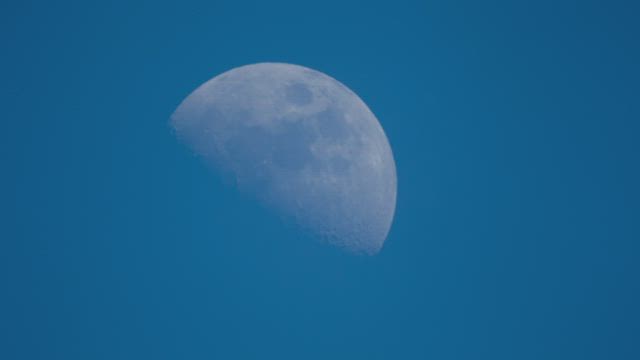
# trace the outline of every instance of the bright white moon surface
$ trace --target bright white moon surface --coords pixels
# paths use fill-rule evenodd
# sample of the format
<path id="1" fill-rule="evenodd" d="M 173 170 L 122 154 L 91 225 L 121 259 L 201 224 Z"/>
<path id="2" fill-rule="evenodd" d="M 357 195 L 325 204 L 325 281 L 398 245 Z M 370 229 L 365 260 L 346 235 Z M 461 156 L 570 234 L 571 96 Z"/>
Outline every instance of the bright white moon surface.
<path id="1" fill-rule="evenodd" d="M 200 86 L 181 103 L 172 116 L 171 123 L 178 137 L 215 168 L 233 177 L 239 190 L 249 194 L 282 217 L 292 220 L 305 231 L 327 243 L 355 253 L 376 254 L 381 249 L 390 229 L 395 212 L 397 185 L 396 169 L 390 145 L 377 118 L 356 94 L 338 81 L 320 72 L 300 66 L 280 63 L 260 63 L 236 68 L 219 75 Z"/>

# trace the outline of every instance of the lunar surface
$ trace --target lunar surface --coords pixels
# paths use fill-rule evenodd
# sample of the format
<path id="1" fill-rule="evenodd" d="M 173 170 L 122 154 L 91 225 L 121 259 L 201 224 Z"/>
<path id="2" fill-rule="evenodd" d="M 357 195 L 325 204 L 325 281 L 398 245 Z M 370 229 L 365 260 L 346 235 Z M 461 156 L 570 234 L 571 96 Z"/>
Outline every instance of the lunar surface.
<path id="1" fill-rule="evenodd" d="M 397 182 L 394 159 L 384 131 L 375 116 L 357 95 L 338 81 L 320 72 L 300 66 L 280 63 L 261 63 L 232 69 L 206 82 L 186 98 L 171 117 L 171 123 L 178 137 L 215 168 L 232 176 L 240 190 L 251 195 L 285 218 L 294 220 L 301 228 L 328 243 L 354 253 L 375 254 L 381 249 L 391 226 L 395 210 Z"/>

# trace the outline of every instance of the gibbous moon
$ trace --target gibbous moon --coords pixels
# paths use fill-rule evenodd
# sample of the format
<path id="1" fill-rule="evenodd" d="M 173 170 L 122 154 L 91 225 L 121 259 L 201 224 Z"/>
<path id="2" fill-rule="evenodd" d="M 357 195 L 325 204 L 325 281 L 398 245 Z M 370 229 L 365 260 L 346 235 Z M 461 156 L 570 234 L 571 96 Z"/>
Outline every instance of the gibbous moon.
<path id="1" fill-rule="evenodd" d="M 240 190 L 251 195 L 285 218 L 294 220 L 301 228 L 328 243 L 354 253 L 375 254 L 381 249 L 391 226 L 396 204 L 397 181 L 395 165 L 391 149 L 381 125 L 371 111 L 357 95 L 338 81 L 320 72 L 300 66 L 280 63 L 261 63 L 236 68 L 219 75 L 200 86 L 182 102 L 171 117 L 171 123 L 178 137 L 215 168 L 232 176 Z"/>

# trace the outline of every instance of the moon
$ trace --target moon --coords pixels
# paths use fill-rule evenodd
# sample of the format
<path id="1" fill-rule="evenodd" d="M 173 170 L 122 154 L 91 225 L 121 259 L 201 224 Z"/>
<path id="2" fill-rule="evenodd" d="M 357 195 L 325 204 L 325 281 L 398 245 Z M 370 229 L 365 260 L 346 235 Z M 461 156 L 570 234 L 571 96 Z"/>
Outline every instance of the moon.
<path id="1" fill-rule="evenodd" d="M 327 243 L 353 253 L 373 255 L 380 251 L 390 230 L 396 206 L 397 180 L 395 163 L 388 140 L 377 118 L 360 98 L 342 83 L 320 72 L 302 66 L 280 63 L 260 63 L 239 67 L 220 74 L 200 86 L 183 101 L 171 116 L 171 124 L 177 136 L 214 168 L 232 176 L 239 190 L 250 195 L 283 217 L 294 221 L 300 228 Z"/>

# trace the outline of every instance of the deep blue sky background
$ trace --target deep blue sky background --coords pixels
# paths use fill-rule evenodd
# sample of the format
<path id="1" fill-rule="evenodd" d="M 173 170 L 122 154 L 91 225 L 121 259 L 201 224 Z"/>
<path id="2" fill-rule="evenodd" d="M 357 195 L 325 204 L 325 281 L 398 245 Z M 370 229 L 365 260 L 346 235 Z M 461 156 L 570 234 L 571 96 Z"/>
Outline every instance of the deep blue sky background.
<path id="1" fill-rule="evenodd" d="M 630 1 L 537 1 L 289 1 L 241 1 L 3 2 L 0 6 L 0 71 L 3 133 L 0 150 L 0 359 L 640 359 L 640 168 L 640 84 L 639 7 Z M 204 81 L 232 67 L 263 61 L 293 62 L 322 71 L 345 83 L 367 102 L 387 132 L 398 165 L 399 193 L 395 222 L 383 251 L 376 257 L 356 257 L 307 241 L 223 183 L 169 131 L 168 118 L 180 101 Z"/>

